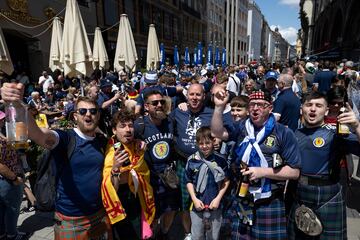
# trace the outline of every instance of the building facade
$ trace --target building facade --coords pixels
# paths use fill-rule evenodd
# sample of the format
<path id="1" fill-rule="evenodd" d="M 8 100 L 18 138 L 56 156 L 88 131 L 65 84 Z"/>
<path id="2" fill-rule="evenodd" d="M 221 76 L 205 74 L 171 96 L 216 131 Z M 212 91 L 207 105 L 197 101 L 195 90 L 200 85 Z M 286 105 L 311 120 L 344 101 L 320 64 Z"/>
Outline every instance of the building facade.
<path id="1" fill-rule="evenodd" d="M 204 10 L 207 6 L 207 1 L 203 0 L 161 0 L 157 1 L 145 0 L 121 0 L 117 1 L 105 0 L 100 0 L 97 2 L 98 14 L 98 19 L 99 25 L 103 28 L 107 28 L 119 21 L 121 13 L 127 14 L 132 28 L 136 47 L 138 52 L 139 64 L 143 68 L 146 63 L 147 38 L 150 24 L 154 22 L 159 43 L 164 43 L 167 61 L 172 64 L 173 58 L 173 50 L 175 45 L 178 46 L 180 58 L 183 58 L 185 47 L 189 47 L 191 54 L 199 41 L 204 46 L 207 40 L 207 14 Z M 114 28 L 106 32 L 104 37 L 107 44 L 109 58 L 112 59 L 115 54 L 115 49 L 117 38 L 117 34 L 118 28 Z"/>
<path id="2" fill-rule="evenodd" d="M 300 16 L 303 33 L 303 51 L 308 56 L 314 56 L 320 59 L 329 59 L 338 60 L 344 58 L 351 59 L 355 61 L 359 61 L 360 51 L 360 16 L 358 12 L 360 8 L 360 1 L 356 0 L 350 0 L 346 1 L 340 0 L 300 0 Z"/>
<path id="3" fill-rule="evenodd" d="M 249 60 L 259 60 L 261 55 L 261 41 L 263 22 L 263 16 L 260 9 L 256 3 L 252 0 L 249 1 L 248 18 L 248 25 L 247 29 L 248 41 L 249 42 L 248 47 L 248 52 Z"/>
<path id="4" fill-rule="evenodd" d="M 58 1 L 48 0 L 4 0 L 0 2 L 0 27 L 2 28 L 12 61 L 16 72 L 25 71 L 32 80 L 36 80 L 41 74 L 43 70 L 48 70 L 51 35 L 51 23 L 50 19 L 59 14 L 60 18 L 64 18 L 66 2 L 65 0 Z M 94 2 L 82 1 L 78 1 L 87 33 L 94 33 L 97 24 L 96 17 L 96 5 Z M 91 36 L 89 36 L 90 41 L 92 42 Z"/>

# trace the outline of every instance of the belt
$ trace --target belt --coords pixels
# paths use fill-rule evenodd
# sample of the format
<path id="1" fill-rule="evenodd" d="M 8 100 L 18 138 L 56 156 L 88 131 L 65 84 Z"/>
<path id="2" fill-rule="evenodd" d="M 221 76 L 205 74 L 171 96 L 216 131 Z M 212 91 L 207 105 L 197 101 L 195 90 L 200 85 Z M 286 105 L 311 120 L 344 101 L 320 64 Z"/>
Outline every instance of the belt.
<path id="1" fill-rule="evenodd" d="M 298 181 L 300 183 L 304 185 L 320 186 L 324 186 L 333 185 L 337 183 L 328 176 L 314 177 L 301 175 Z"/>

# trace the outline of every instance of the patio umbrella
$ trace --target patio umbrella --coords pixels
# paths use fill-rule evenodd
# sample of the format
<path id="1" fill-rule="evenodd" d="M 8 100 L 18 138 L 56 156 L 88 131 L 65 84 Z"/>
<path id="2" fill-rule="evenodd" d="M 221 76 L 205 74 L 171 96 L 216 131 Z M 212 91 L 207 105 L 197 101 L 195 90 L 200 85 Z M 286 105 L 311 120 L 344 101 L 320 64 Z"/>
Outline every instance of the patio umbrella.
<path id="1" fill-rule="evenodd" d="M 95 32 L 93 50 L 93 67 L 95 70 L 97 66 L 100 69 L 108 69 L 109 67 L 109 61 L 104 42 L 101 31 L 99 27 L 96 27 Z"/>
<path id="2" fill-rule="evenodd" d="M 185 48 L 184 63 L 186 65 L 190 65 L 190 56 L 188 47 Z"/>
<path id="3" fill-rule="evenodd" d="M 149 30 L 147 48 L 147 59 L 146 63 L 147 67 L 147 70 L 154 70 L 158 68 L 159 61 L 161 60 L 160 57 L 160 53 L 158 39 L 156 33 L 155 25 L 154 24 L 150 24 L 149 26 Z"/>
<path id="4" fill-rule="evenodd" d="M 174 66 L 175 64 L 178 68 L 179 66 L 179 57 L 178 48 L 175 44 L 174 51 Z"/>
<path id="5" fill-rule="evenodd" d="M 62 49 L 60 61 L 63 65 L 64 69 L 64 75 L 68 75 L 70 77 L 75 77 L 81 74 L 88 76 L 93 72 L 92 65 L 92 53 L 83 21 L 81 15 L 78 4 L 76 0 L 67 0 L 66 10 L 64 24 Z"/>
<path id="6" fill-rule="evenodd" d="M 125 70 L 134 71 L 136 66 L 136 61 L 138 60 L 137 55 L 135 44 L 130 24 L 128 19 L 127 14 L 121 14 L 118 35 L 116 49 L 115 54 L 114 65 L 114 69 L 117 71 Z"/>
<path id="7" fill-rule="evenodd" d="M 163 43 L 161 43 L 160 46 L 160 64 L 165 66 L 166 55 L 165 54 L 165 48 Z"/>
<path id="8" fill-rule="evenodd" d="M 202 47 L 201 42 L 198 43 L 197 52 L 197 65 L 202 65 L 202 56 L 203 58 L 202 54 L 203 55 L 202 51 Z"/>
<path id="9" fill-rule="evenodd" d="M 14 70 L 10 55 L 7 47 L 3 33 L 1 27 L 0 29 L 0 70 L 4 72 L 9 75 L 11 75 Z"/>
<path id="10" fill-rule="evenodd" d="M 50 49 L 49 60 L 49 67 L 53 72 L 57 69 L 63 70 L 61 69 L 63 69 L 62 65 L 60 61 L 60 57 L 62 49 L 62 42 L 63 32 L 60 20 L 57 16 L 53 19 L 52 28 L 52 32 Z"/>

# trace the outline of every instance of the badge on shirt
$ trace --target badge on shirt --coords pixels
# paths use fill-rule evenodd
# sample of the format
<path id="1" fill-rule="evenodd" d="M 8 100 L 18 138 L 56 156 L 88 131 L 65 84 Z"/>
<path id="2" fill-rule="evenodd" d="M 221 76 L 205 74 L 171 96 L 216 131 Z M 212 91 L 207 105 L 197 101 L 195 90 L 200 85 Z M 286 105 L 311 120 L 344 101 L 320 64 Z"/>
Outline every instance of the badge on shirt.
<path id="1" fill-rule="evenodd" d="M 269 147 L 273 147 L 275 144 L 275 136 L 273 135 L 268 136 L 265 140 L 264 143 L 264 144 Z"/>
<path id="2" fill-rule="evenodd" d="M 156 158 L 161 159 L 163 159 L 167 157 L 169 153 L 169 147 L 168 143 L 164 141 L 159 141 L 161 142 L 156 143 L 154 147 L 153 148 L 153 154 Z"/>
<path id="3" fill-rule="evenodd" d="M 322 147 L 323 145 L 324 147 L 325 141 L 322 137 L 318 137 L 313 140 L 313 145 L 318 148 Z"/>

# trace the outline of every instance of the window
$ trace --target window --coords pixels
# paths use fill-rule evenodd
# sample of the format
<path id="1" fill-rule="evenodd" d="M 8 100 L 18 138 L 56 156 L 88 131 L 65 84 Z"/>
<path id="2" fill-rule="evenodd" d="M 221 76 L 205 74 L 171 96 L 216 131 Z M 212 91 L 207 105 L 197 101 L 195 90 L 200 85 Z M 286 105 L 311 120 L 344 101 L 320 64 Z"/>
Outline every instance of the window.
<path id="1" fill-rule="evenodd" d="M 111 0 L 105 0 L 103 1 L 104 13 L 105 21 L 105 25 L 113 25 L 117 22 L 119 21 L 118 6 L 117 2 L 115 2 Z"/>
<path id="2" fill-rule="evenodd" d="M 124 2 L 124 6 L 125 12 L 128 16 L 129 21 L 132 29 L 134 30 L 136 25 L 135 20 L 136 15 L 134 6 L 134 2 L 131 0 L 125 0 Z"/>

